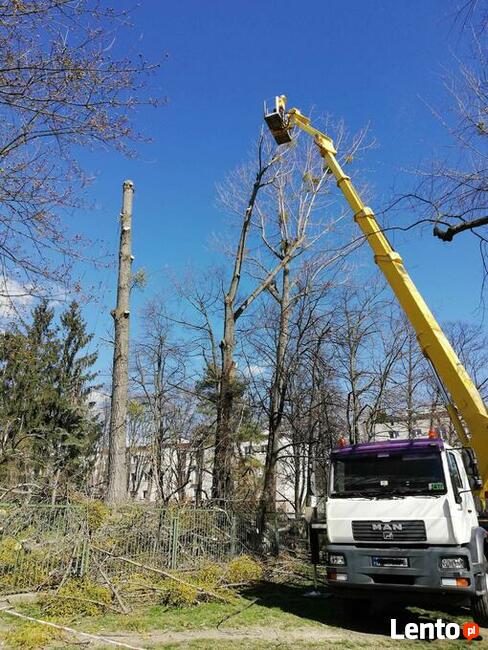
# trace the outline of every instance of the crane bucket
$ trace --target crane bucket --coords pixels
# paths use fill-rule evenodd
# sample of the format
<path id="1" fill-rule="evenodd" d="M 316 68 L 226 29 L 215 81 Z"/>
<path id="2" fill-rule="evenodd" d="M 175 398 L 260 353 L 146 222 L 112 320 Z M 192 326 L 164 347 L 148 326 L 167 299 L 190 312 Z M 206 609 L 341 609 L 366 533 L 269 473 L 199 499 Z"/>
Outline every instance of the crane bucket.
<path id="1" fill-rule="evenodd" d="M 280 145 L 291 142 L 291 138 L 285 108 L 286 97 L 282 95 L 283 96 L 276 96 L 272 108 L 268 110 L 266 103 L 264 105 L 264 118 L 277 144 Z"/>

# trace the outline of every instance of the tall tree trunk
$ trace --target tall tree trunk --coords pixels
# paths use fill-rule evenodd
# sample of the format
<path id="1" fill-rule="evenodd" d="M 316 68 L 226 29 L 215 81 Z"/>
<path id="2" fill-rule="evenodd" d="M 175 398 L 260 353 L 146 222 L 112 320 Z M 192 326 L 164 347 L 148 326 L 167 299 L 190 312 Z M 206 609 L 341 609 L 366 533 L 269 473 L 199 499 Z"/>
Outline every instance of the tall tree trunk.
<path id="1" fill-rule="evenodd" d="M 295 512 L 300 512 L 300 485 L 301 481 L 302 465 L 300 449 L 301 445 L 299 440 L 293 445 L 294 461 L 294 506 Z"/>
<path id="2" fill-rule="evenodd" d="M 188 483 L 187 476 L 187 467 L 188 463 L 191 463 L 191 458 L 188 462 L 186 450 L 177 448 L 176 455 L 176 479 L 177 483 L 176 488 L 178 503 L 183 504 L 186 497 L 186 487 Z"/>
<path id="3" fill-rule="evenodd" d="M 235 367 L 234 354 L 236 343 L 235 335 L 236 323 L 244 311 L 273 283 L 274 279 L 289 261 L 303 241 L 301 235 L 289 243 L 287 252 L 278 263 L 242 302 L 236 309 L 235 306 L 236 297 L 240 285 L 241 275 L 252 216 L 259 191 L 263 185 L 263 178 L 268 170 L 278 160 L 279 156 L 273 157 L 265 164 L 262 160 L 262 152 L 263 138 L 259 145 L 259 163 L 250 197 L 248 201 L 242 224 L 239 241 L 235 255 L 233 271 L 228 291 L 225 296 L 224 305 L 224 331 L 221 343 L 221 366 L 220 389 L 217 410 L 212 490 L 212 498 L 219 501 L 226 501 L 233 497 L 233 487 L 232 464 L 235 440 L 232 422 L 232 416 L 235 388 Z"/>
<path id="4" fill-rule="evenodd" d="M 221 370 L 219 402 L 217 410 L 216 433 L 212 490 L 212 498 L 224 501 L 232 498 L 233 493 L 232 466 L 233 447 L 234 439 L 231 422 L 233 406 L 233 390 L 235 379 L 235 363 L 234 359 L 235 341 L 235 322 L 233 310 L 234 298 L 230 291 L 225 300 L 224 325 L 224 335 L 220 345 L 221 351 Z"/>
<path id="5" fill-rule="evenodd" d="M 165 482 L 166 475 L 165 468 L 166 470 L 165 446 L 165 428 L 160 410 L 158 413 L 158 419 L 155 443 L 155 457 L 154 461 L 155 463 L 156 481 L 158 496 L 164 503 L 165 500 Z"/>
<path id="6" fill-rule="evenodd" d="M 134 190 L 132 181 L 125 181 L 123 185 L 123 202 L 122 206 L 117 295 L 117 307 L 112 313 L 115 325 L 115 336 L 113 362 L 111 412 L 109 439 L 108 485 L 106 499 L 107 504 L 117 504 L 123 502 L 127 495 L 126 429 L 127 415 L 129 353 L 129 302 L 132 260 L 131 247 L 131 227 L 133 194 Z"/>
<path id="7" fill-rule="evenodd" d="M 244 259 L 246 244 L 251 224 L 251 218 L 263 177 L 268 167 L 262 166 L 260 158 L 260 164 L 246 210 L 241 229 L 239 241 L 235 256 L 233 271 L 228 291 L 225 296 L 224 303 L 224 330 L 222 340 L 220 344 L 221 352 L 221 365 L 220 388 L 217 410 L 215 444 L 212 484 L 212 498 L 219 501 L 223 501 L 233 498 L 232 462 L 234 438 L 231 423 L 233 403 L 233 392 L 235 376 L 235 363 L 234 358 L 236 321 L 244 309 L 238 312 L 234 310 L 235 300 L 240 283 L 242 267 Z"/>
<path id="8" fill-rule="evenodd" d="M 289 265 L 287 264 L 283 267 L 282 276 L 282 288 L 280 300 L 280 316 L 278 338 L 275 357 L 275 365 L 273 381 L 271 388 L 268 424 L 269 428 L 262 495 L 260 503 L 260 521 L 261 529 L 264 530 L 267 513 L 274 513 L 276 509 L 276 472 L 280 443 L 280 431 L 283 415 L 287 375 L 285 366 L 286 354 L 289 337 L 289 324 L 291 311 L 290 300 L 290 274 Z M 283 252 L 286 256 L 286 245 Z"/>
<path id="9" fill-rule="evenodd" d="M 204 462 L 204 442 L 199 443 L 196 451 L 195 464 L 195 504 L 196 508 L 201 507 L 203 499 L 203 484 Z"/>
<path id="10" fill-rule="evenodd" d="M 316 497 L 316 452 L 317 448 L 315 436 L 315 430 L 319 423 L 320 415 L 313 406 L 319 403 L 318 395 L 320 382 L 319 371 L 317 367 L 317 363 L 320 352 L 320 338 L 319 340 L 316 352 L 314 356 L 313 366 L 311 374 L 310 401 L 310 407 L 308 411 L 307 424 L 307 451 L 306 490 L 305 502 L 308 506 L 312 505 L 312 497 Z"/>

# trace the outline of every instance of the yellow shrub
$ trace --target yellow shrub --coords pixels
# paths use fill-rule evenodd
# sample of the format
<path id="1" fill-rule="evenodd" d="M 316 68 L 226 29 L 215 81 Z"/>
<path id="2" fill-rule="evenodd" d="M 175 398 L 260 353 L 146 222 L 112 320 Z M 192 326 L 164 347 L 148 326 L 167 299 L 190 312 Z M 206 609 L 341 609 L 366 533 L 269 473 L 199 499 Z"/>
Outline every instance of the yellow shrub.
<path id="1" fill-rule="evenodd" d="M 90 532 L 95 532 L 103 525 L 110 515 L 110 509 L 102 502 L 75 495 L 71 497 L 71 502 L 76 505 L 84 508 L 86 513 L 86 519 L 88 528 Z"/>
<path id="2" fill-rule="evenodd" d="M 41 607 L 45 615 L 57 617 L 67 617 L 75 615 L 91 616 L 105 612 L 110 605 L 111 601 L 111 591 L 106 587 L 100 585 L 88 579 L 70 579 L 65 584 L 56 594 L 45 596 L 40 600 Z"/>
<path id="3" fill-rule="evenodd" d="M 4 567 L 8 565 L 10 566 L 15 565 L 17 558 L 18 554 L 22 547 L 18 541 L 11 537 L 6 537 L 0 541 L 0 566 Z"/>
<path id="4" fill-rule="evenodd" d="M 171 580 L 166 580 L 161 586 L 164 591 L 162 601 L 166 605 L 174 607 L 181 607 L 190 606 L 196 604 L 198 600 L 198 590 L 193 586 L 184 584 Z"/>
<path id="5" fill-rule="evenodd" d="M 88 501 L 84 504 L 87 510 L 87 524 L 90 532 L 94 532 L 100 528 L 109 516 L 110 512 L 108 508 L 102 502 L 98 501 Z"/>
<path id="6" fill-rule="evenodd" d="M 220 581 L 224 574 L 224 570 L 223 567 L 215 563 L 208 563 L 199 570 L 196 575 L 196 581 L 200 587 L 211 589 L 215 587 Z"/>
<path id="7" fill-rule="evenodd" d="M 226 571 L 226 579 L 229 584 L 251 582 L 259 581 L 262 577 L 263 570 L 260 564 L 252 558 L 246 555 L 242 555 L 233 559 L 227 564 Z"/>
<path id="8" fill-rule="evenodd" d="M 10 648 L 14 650 L 39 650 L 52 642 L 52 641 L 62 639 L 65 635 L 62 631 L 46 626 L 31 622 L 27 622 L 6 634 L 5 639 L 6 648 Z"/>
<path id="9" fill-rule="evenodd" d="M 24 550 L 22 544 L 18 541 L 11 537 L 5 537 L 0 543 L 0 590 L 10 590 L 13 588 L 23 589 L 47 584 L 49 580 L 49 575 L 46 566 L 49 558 L 46 551 L 36 549 L 29 551 Z"/>

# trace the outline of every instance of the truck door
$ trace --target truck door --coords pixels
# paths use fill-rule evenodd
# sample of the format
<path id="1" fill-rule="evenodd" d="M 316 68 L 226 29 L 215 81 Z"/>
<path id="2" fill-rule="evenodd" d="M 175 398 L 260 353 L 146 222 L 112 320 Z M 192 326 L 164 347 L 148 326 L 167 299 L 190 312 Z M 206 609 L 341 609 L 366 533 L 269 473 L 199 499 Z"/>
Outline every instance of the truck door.
<path id="1" fill-rule="evenodd" d="M 477 525 L 477 518 L 474 500 L 470 488 L 468 479 L 464 467 L 453 451 L 447 450 L 447 460 L 452 487 L 455 504 L 454 512 L 457 512 L 459 516 L 458 525 L 460 524 L 464 530 L 462 534 L 463 538 L 469 534 L 471 527 Z"/>

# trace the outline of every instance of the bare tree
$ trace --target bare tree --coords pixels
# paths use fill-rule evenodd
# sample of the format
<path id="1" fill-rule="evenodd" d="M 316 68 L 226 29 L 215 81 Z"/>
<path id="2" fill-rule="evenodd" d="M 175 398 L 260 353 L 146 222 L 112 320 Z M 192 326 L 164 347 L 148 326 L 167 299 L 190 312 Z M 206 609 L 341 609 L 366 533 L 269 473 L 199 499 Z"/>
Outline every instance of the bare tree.
<path id="1" fill-rule="evenodd" d="M 290 154 L 276 165 L 277 172 L 272 183 L 266 188 L 256 206 L 256 211 L 259 219 L 258 226 L 267 255 L 278 262 L 287 257 L 291 244 L 299 238 L 302 242 L 280 271 L 277 282 L 273 281 L 268 287 L 268 292 L 276 303 L 278 313 L 269 315 L 268 319 L 273 335 L 273 354 L 270 360 L 271 380 L 266 408 L 268 420 L 268 436 L 263 488 L 260 507 L 261 523 L 264 527 L 266 513 L 275 511 L 276 497 L 276 469 L 280 446 L 280 433 L 285 411 L 285 403 L 291 371 L 289 364 L 290 325 L 298 303 L 305 296 L 316 302 L 317 286 L 321 286 L 317 294 L 322 295 L 323 287 L 321 276 L 325 268 L 337 260 L 337 255 L 326 250 L 317 253 L 314 249 L 324 235 L 331 232 L 343 212 L 324 218 L 324 211 L 331 206 L 328 188 L 329 175 L 322 165 L 313 146 L 308 141 L 304 147 L 295 146 Z M 255 256 L 252 261 L 256 268 L 255 275 L 265 274 L 267 266 L 263 261 L 263 256 Z M 302 263 L 298 266 L 299 256 Z"/>
<path id="2" fill-rule="evenodd" d="M 212 498 L 219 500 L 231 499 L 233 493 L 232 462 L 234 440 L 232 428 L 232 416 L 236 379 L 235 356 L 236 340 L 236 323 L 249 306 L 271 285 L 279 272 L 288 262 L 303 242 L 302 233 L 290 244 L 286 253 L 253 289 L 237 304 L 247 246 L 253 213 L 260 190 L 273 181 L 271 175 L 274 166 L 281 157 L 279 153 L 269 153 L 265 138 L 261 136 L 258 144 L 257 157 L 257 165 L 252 182 L 248 170 L 243 168 L 219 190 L 221 201 L 229 209 L 239 214 L 242 219 L 238 243 L 233 255 L 233 268 L 229 284 L 224 296 L 223 336 L 220 345 L 221 354 L 219 395 L 217 414 L 212 491 Z M 242 213 L 242 194 L 250 191 Z"/>
<path id="3" fill-rule="evenodd" d="M 268 512 L 273 513 L 280 502 L 288 502 L 298 513 L 311 497 L 317 494 L 317 489 L 323 489 L 323 473 L 326 455 L 342 430 L 339 423 L 344 404 L 336 379 L 336 370 L 330 365 L 333 316 L 333 291 L 328 281 L 315 279 L 308 291 L 301 291 L 305 285 L 302 280 L 294 288 L 292 307 L 288 324 L 286 352 L 280 366 L 282 381 L 278 405 L 280 419 L 271 424 L 275 403 L 272 392 L 276 389 L 276 365 L 281 329 L 280 310 L 273 297 L 264 303 L 249 322 L 243 340 L 247 342 L 243 351 L 248 366 L 254 403 L 263 415 L 264 432 L 268 438 L 267 451 L 260 493 L 260 519 L 263 526 Z M 320 487 L 316 488 L 315 475 L 319 465 Z M 278 423 L 270 437 L 268 427 Z M 304 267 L 298 267 L 297 272 L 305 273 Z M 271 436 L 274 445 L 268 444 Z"/>
<path id="4" fill-rule="evenodd" d="M 487 354 L 488 344 L 486 333 L 479 325 L 457 321 L 445 323 L 444 329 L 458 356 L 485 400 L 488 398 L 488 358 Z M 447 415 L 445 399 L 439 388 L 439 384 L 432 371 L 429 367 L 428 369 L 425 386 L 428 399 L 428 404 L 430 415 L 430 428 L 444 428 L 447 421 L 449 441 L 453 443 L 459 442 L 455 428 L 449 420 Z"/>
<path id="5" fill-rule="evenodd" d="M 229 287 L 224 296 L 224 333 L 221 344 L 220 400 L 218 409 L 213 488 L 213 498 L 228 498 L 232 495 L 231 460 L 233 443 L 230 422 L 235 374 L 236 323 L 253 302 L 266 291 L 274 297 L 279 306 L 280 335 L 276 353 L 274 382 L 270 420 L 270 465 L 266 471 L 266 481 L 272 481 L 272 466 L 274 457 L 274 431 L 279 429 L 281 418 L 279 404 L 284 393 L 282 368 L 287 342 L 287 329 L 293 302 L 297 297 L 295 287 L 296 281 L 290 279 L 290 272 L 295 260 L 307 253 L 310 278 L 319 274 L 324 265 L 341 256 L 349 249 L 350 237 L 345 245 L 332 252 L 316 253 L 312 252 L 319 239 L 343 218 L 344 210 L 335 208 L 335 215 L 324 218 L 316 217 L 319 212 L 332 205 L 326 187 L 330 176 L 313 144 L 298 137 L 290 147 L 273 154 L 274 145 L 261 136 L 258 147 L 258 164 L 253 181 L 242 169 L 220 191 L 220 198 L 225 207 L 241 217 L 239 244 L 233 254 L 234 265 Z M 353 140 L 348 152 L 349 160 L 362 145 L 364 133 Z M 246 298 L 240 298 L 237 308 L 236 303 L 244 271 L 246 275 Z M 344 128 L 341 123 L 337 129 L 338 141 L 344 138 Z"/>
<path id="6" fill-rule="evenodd" d="M 419 418 L 425 414 L 425 410 L 429 400 L 427 392 L 427 385 L 431 379 L 431 371 L 418 343 L 415 332 L 403 314 L 396 321 L 395 331 L 398 338 L 403 340 L 403 346 L 397 362 L 391 376 L 391 398 L 389 404 L 389 417 L 393 422 L 398 417 L 405 425 L 408 432 L 412 433 Z"/>
<path id="7" fill-rule="evenodd" d="M 479 239 L 481 249 L 484 253 L 487 240 L 484 226 L 488 225 L 488 209 L 486 163 L 487 159 L 486 142 L 488 135 L 488 102 L 487 55 L 485 40 L 473 39 L 477 57 L 470 64 L 459 62 L 459 72 L 457 77 L 447 80 L 446 86 L 458 116 L 453 125 L 442 119 L 457 145 L 457 161 L 441 161 L 434 164 L 432 172 L 428 175 L 429 193 L 424 196 L 432 212 L 432 216 L 436 223 L 433 232 L 435 236 L 446 242 L 450 242 L 462 232 L 469 230 Z"/>
<path id="8" fill-rule="evenodd" d="M 172 499 L 184 500 L 186 496 L 185 488 L 189 485 L 199 451 L 200 435 L 198 412 L 198 397 L 188 376 L 191 371 L 190 353 L 194 342 L 184 340 L 173 331 L 173 318 L 166 313 L 165 306 L 158 298 L 148 304 L 143 313 L 144 331 L 135 347 L 132 372 L 135 397 L 149 413 L 150 422 L 151 475 L 155 481 L 159 498 L 166 503 Z"/>
<path id="9" fill-rule="evenodd" d="M 80 204 L 80 190 L 89 180 L 80 168 L 76 158 L 80 147 L 111 147 L 129 154 L 129 142 L 139 137 L 129 122 L 130 110 L 136 106 L 153 101 L 145 97 L 144 84 L 153 67 L 140 58 L 134 63 L 127 54 L 128 14 L 96 0 L 30 0 L 23 2 L 0 0 L 0 149 L 2 182 L 0 194 L 0 293 L 13 298 L 40 291 L 40 286 L 47 282 L 51 291 L 67 281 L 72 260 L 87 258 L 86 245 L 80 246 L 80 235 L 67 232 L 60 214 Z"/>
<path id="10" fill-rule="evenodd" d="M 317 494 L 316 475 L 320 456 L 329 451 L 338 434 L 337 421 L 338 408 L 342 403 L 337 392 L 335 369 L 329 364 L 333 322 L 333 312 L 331 308 L 331 288 L 327 282 L 316 285 L 312 291 L 303 294 L 298 300 L 292 320 L 286 398 L 285 419 L 278 449 L 277 460 L 283 468 L 288 467 L 292 477 L 294 492 L 294 508 L 297 513 L 301 512 L 303 506 Z"/>
<path id="11" fill-rule="evenodd" d="M 268 310 L 266 315 L 257 317 L 257 322 L 270 323 L 270 337 L 274 336 L 271 353 L 265 364 L 270 371 L 269 393 L 264 408 L 267 414 L 268 447 L 264 472 L 264 487 L 261 499 L 261 518 L 263 522 L 266 511 L 274 511 L 276 499 L 276 468 L 288 381 L 287 358 L 290 335 L 290 322 L 300 296 L 313 293 L 323 271 L 342 258 L 350 248 L 350 236 L 339 245 L 337 237 L 323 245 L 322 250 L 317 250 L 319 242 L 326 234 L 331 234 L 345 214 L 342 207 L 338 207 L 328 188 L 330 176 L 313 144 L 303 138 L 297 138 L 283 156 L 275 159 L 273 169 L 255 198 L 246 237 L 248 251 L 246 257 L 246 289 L 250 280 L 256 288 L 249 296 L 253 299 L 265 290 L 275 303 L 277 311 Z M 363 144 L 364 132 L 352 141 L 345 156 L 350 160 Z M 338 140 L 343 141 L 345 133 L 343 123 L 335 127 Z M 243 184 L 241 179 L 238 192 L 227 189 L 224 199 L 242 193 Z M 247 308 L 250 304 L 250 300 L 246 299 L 240 303 Z M 235 310 L 235 316 L 242 316 L 242 308 Z M 297 259 L 302 261 L 298 271 Z M 235 318 L 233 335 L 235 340 Z"/>
<path id="12" fill-rule="evenodd" d="M 399 320 L 399 310 L 395 300 L 385 300 L 375 305 L 373 316 L 379 325 L 376 331 L 365 343 L 365 361 L 369 366 L 371 381 L 363 397 L 365 408 L 363 414 L 362 431 L 367 440 L 374 439 L 378 424 L 384 420 L 386 413 L 392 409 L 392 400 L 394 391 L 393 382 L 393 376 L 403 354 L 407 339 L 407 334 L 398 326 Z"/>
<path id="13" fill-rule="evenodd" d="M 445 327 L 446 334 L 460 359 L 484 399 L 488 401 L 488 337 L 485 330 L 481 326 L 460 321 L 448 322 Z"/>
<path id="14" fill-rule="evenodd" d="M 140 493 L 145 479 L 149 479 L 149 485 L 147 491 L 147 496 L 151 495 L 152 481 L 152 456 L 151 452 L 152 448 L 152 423 L 149 410 L 143 402 L 136 400 L 131 400 L 128 404 L 127 443 L 126 457 L 127 479 L 127 484 L 126 491 L 133 499 Z"/>
<path id="15" fill-rule="evenodd" d="M 334 362 L 346 394 L 346 420 L 350 442 L 355 445 L 365 436 L 370 439 L 374 432 L 374 426 L 388 402 L 389 385 L 396 364 L 401 354 L 405 337 L 397 336 L 395 320 L 392 316 L 392 302 L 383 295 L 383 285 L 379 285 L 372 280 L 368 287 L 345 286 L 339 297 L 335 310 Z"/>
<path id="16" fill-rule="evenodd" d="M 488 240 L 488 187 L 487 164 L 488 108 L 487 46 L 486 11 L 482 9 L 483 3 L 474 1 L 465 3 L 456 16 L 462 28 L 461 41 L 462 49 L 469 49 L 472 54 L 453 60 L 458 70 L 445 76 L 444 83 L 449 110 L 432 107 L 432 111 L 449 134 L 452 144 L 444 155 L 434 158 L 429 165 L 415 172 L 421 181 L 417 188 L 399 199 L 402 203 L 407 201 L 412 209 L 420 216 L 418 223 L 428 222 L 434 224 L 433 235 L 444 242 L 452 242 L 463 233 L 471 233 L 477 240 L 486 277 L 488 270 L 487 248 Z"/>

